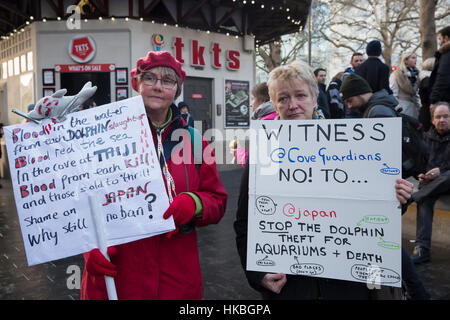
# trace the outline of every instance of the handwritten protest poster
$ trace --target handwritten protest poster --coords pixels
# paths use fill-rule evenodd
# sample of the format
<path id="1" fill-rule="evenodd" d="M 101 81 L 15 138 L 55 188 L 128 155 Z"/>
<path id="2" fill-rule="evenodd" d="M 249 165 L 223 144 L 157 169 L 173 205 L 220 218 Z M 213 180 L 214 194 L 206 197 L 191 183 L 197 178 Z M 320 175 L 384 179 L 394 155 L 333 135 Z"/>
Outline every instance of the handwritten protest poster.
<path id="1" fill-rule="evenodd" d="M 255 134 L 250 143 L 249 201 L 247 269 L 251 270 L 338 279 L 401 287 L 401 214 L 395 192 L 395 180 L 401 177 L 401 119 L 395 118 L 384 119 L 360 119 L 293 121 L 254 121 L 251 128 Z"/>
<path id="2" fill-rule="evenodd" d="M 99 204 L 108 245 L 116 245 L 163 233 L 174 229 L 173 219 L 164 220 L 162 216 L 169 204 L 162 177 L 159 163 L 142 100 L 139 95 L 133 98 L 83 111 L 69 114 L 64 122 L 54 123 L 48 119 L 43 120 L 41 124 L 29 123 L 5 127 L 4 130 L 14 193 L 25 248 L 29 265 L 33 265 L 82 253 L 98 247 L 87 195 L 95 195 Z"/>

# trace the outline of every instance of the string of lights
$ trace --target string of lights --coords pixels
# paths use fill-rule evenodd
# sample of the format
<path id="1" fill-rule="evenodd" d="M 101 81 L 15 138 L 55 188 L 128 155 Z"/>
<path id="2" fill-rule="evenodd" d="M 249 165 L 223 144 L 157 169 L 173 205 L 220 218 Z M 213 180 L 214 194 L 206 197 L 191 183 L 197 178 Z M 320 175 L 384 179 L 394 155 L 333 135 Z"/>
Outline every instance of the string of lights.
<path id="1" fill-rule="evenodd" d="M 253 0 L 231 0 L 232 3 L 252 11 L 262 11 L 261 15 L 271 15 L 275 14 L 280 23 L 284 20 L 288 23 L 298 26 L 298 31 L 302 31 L 302 14 L 298 13 L 299 17 L 297 17 L 295 12 L 299 12 L 295 6 L 304 1 L 290 1 L 288 6 L 287 0 L 275 1 Z M 126 16 L 116 17 L 114 16 L 108 17 L 100 15 L 94 16 L 94 9 L 92 6 L 85 15 L 84 7 L 81 7 L 80 12 L 81 16 L 86 16 L 81 19 L 86 23 L 90 20 L 109 21 L 113 22 L 122 20 L 128 22 L 133 20 L 144 21 L 161 24 L 165 27 L 171 25 L 166 22 L 156 21 L 150 17 L 132 17 Z M 197 29 L 197 31 L 203 31 L 208 33 L 213 32 L 221 33 L 229 36 L 233 36 L 237 38 L 245 36 L 245 35 L 242 31 L 228 30 L 225 27 L 219 26 L 219 28 L 209 28 Z M 27 26 L 34 22 L 39 21 L 32 16 L 30 16 L 23 25 L 16 28 L 7 35 L 0 36 L 2 40 L 7 39 L 17 33 L 23 32 L 25 26 Z M 55 18 L 43 17 L 40 21 L 45 22 L 55 20 L 65 22 L 67 17 L 58 16 Z M 180 27 L 178 23 L 170 24 L 175 27 Z M 188 26 L 183 25 L 182 28 L 193 29 Z M 260 40 L 256 39 L 257 46 Z M 70 18 L 70 14 L 66 16 Z M 84 6 L 88 4 L 83 3 Z"/>

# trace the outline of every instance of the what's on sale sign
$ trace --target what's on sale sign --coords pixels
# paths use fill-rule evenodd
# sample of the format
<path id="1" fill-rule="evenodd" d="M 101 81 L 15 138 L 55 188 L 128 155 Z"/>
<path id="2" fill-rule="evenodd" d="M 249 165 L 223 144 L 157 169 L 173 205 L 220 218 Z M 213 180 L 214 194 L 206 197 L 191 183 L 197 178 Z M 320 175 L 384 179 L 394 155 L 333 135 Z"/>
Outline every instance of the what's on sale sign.
<path id="1" fill-rule="evenodd" d="M 90 209 L 88 195 L 95 195 L 102 218 L 108 246 L 120 244 L 163 233 L 175 229 L 173 219 L 164 220 L 162 216 L 169 204 L 161 174 L 161 170 L 148 123 L 142 99 L 140 96 L 70 114 L 64 122 L 54 123 L 48 119 L 43 120 L 41 124 L 29 123 L 5 127 L 4 130 L 14 193 L 24 244 L 29 266 L 82 253 L 98 247 L 97 238 Z"/>
<path id="2" fill-rule="evenodd" d="M 250 141 L 249 202 L 247 266 L 248 270 L 338 279 L 397 287 L 401 287 L 401 213 L 395 191 L 395 180 L 401 177 L 401 118 L 384 118 L 376 119 L 310 120 L 306 121 L 253 121 L 251 127 L 253 135 Z"/>

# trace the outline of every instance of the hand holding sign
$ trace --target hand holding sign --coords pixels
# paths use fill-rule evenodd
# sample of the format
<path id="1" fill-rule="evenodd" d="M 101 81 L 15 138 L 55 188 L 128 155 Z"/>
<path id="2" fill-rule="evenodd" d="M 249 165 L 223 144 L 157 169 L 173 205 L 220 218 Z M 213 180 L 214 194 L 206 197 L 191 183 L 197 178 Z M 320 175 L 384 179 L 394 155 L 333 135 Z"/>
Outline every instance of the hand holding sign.
<path id="1" fill-rule="evenodd" d="M 279 274 L 283 273 L 364 282 L 369 279 L 368 266 L 378 266 L 381 284 L 401 286 L 401 261 L 400 257 L 401 237 L 401 219 L 397 201 L 406 202 L 412 192 L 412 183 L 400 179 L 401 157 L 401 127 L 398 119 L 341 119 L 343 120 L 259 121 L 251 123 L 256 136 L 250 140 L 247 270 Z M 267 288 L 276 290 L 275 280 L 266 279 Z"/>
<path id="2" fill-rule="evenodd" d="M 195 202 L 191 196 L 187 194 L 180 194 L 173 199 L 173 201 L 163 216 L 164 219 L 167 219 L 172 216 L 174 220 L 176 226 L 187 224 L 194 216 L 196 208 Z"/>
<path id="3" fill-rule="evenodd" d="M 92 273 L 93 275 L 115 277 L 117 274 L 116 266 L 109 261 L 100 251 L 98 248 L 92 250 L 86 254 L 86 261 L 85 265 L 88 272 Z M 108 255 L 111 259 L 111 257 L 116 254 L 116 250 L 114 246 L 107 248 Z"/>

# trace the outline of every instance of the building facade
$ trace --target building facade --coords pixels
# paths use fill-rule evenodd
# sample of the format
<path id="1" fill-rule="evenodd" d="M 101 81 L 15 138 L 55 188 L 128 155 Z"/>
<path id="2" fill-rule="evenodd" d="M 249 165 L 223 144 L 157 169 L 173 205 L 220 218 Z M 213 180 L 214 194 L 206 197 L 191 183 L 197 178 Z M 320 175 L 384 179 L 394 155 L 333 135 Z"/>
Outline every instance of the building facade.
<path id="1" fill-rule="evenodd" d="M 79 28 L 69 29 L 67 21 L 45 21 L 34 22 L 6 40 L 1 41 L 0 116 L 3 124 L 15 124 L 24 120 L 10 111 L 14 108 L 27 112 L 27 106 L 62 88 L 66 88 L 69 95 L 76 94 L 86 81 L 90 81 L 98 87 L 97 94 L 88 102 L 89 106 L 100 105 L 137 95 L 131 87 L 130 70 L 134 68 L 137 60 L 151 50 L 157 51 L 162 50 L 169 51 L 182 63 L 187 75 L 181 95 L 176 102 L 183 101 L 187 102 L 195 119 L 202 121 L 203 133 L 208 129 L 247 128 L 249 124 L 250 89 L 253 85 L 255 75 L 253 41 L 252 37 L 239 37 L 205 31 L 201 31 L 134 19 L 104 19 L 100 20 L 81 20 Z"/>

